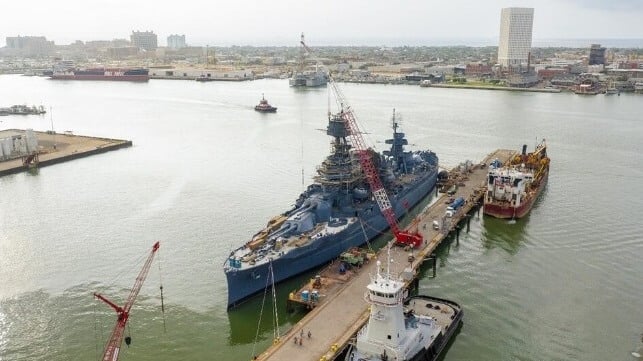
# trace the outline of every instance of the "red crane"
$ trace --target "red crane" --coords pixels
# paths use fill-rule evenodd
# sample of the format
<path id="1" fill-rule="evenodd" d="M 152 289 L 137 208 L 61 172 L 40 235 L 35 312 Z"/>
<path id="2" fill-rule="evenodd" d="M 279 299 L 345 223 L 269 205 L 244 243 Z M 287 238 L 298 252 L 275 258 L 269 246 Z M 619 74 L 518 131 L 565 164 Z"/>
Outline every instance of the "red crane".
<path id="1" fill-rule="evenodd" d="M 360 164 L 365 174 L 370 187 L 377 202 L 380 210 L 386 219 L 396 239 L 396 243 L 416 247 L 422 244 L 423 240 L 422 236 L 417 232 L 414 233 L 402 231 L 397 222 L 396 217 L 388 196 L 380 180 L 379 173 L 374 164 L 371 155 L 366 146 L 355 115 L 350 107 L 347 103 L 346 99 L 332 77 L 329 77 L 332 88 L 337 98 L 337 101 L 342 109 L 341 117 L 345 122 L 349 131 L 352 144 L 356 150 L 359 157 Z"/>
<path id="2" fill-rule="evenodd" d="M 123 338 L 124 330 L 129 317 L 129 312 L 147 276 L 153 259 L 159 247 L 159 242 L 156 242 L 153 246 L 149 256 L 138 275 L 131 291 L 124 306 L 120 307 L 100 294 L 94 293 L 95 297 L 106 303 L 116 311 L 118 317 L 116 325 L 105 348 L 102 360 L 105 361 L 114 361 L 118 360 L 119 353 Z M 129 344 L 128 339 L 125 343 Z"/>
<path id="3" fill-rule="evenodd" d="M 379 177 L 379 173 L 374 164 L 369 151 L 363 138 L 356 117 L 353 112 L 345 97 L 330 74 L 329 75 L 329 81 L 336 96 L 338 104 L 342 110 L 341 116 L 348 127 L 352 144 L 358 154 L 360 163 L 379 208 L 387 221 L 396 239 L 396 243 L 416 247 L 422 244 L 423 240 L 422 236 L 417 231 L 414 233 L 402 231 L 399 226 L 393 209 L 385 189 L 384 188 Z M 302 32 L 300 42 L 302 46 L 309 54 L 313 51 L 304 43 L 304 36 Z"/>

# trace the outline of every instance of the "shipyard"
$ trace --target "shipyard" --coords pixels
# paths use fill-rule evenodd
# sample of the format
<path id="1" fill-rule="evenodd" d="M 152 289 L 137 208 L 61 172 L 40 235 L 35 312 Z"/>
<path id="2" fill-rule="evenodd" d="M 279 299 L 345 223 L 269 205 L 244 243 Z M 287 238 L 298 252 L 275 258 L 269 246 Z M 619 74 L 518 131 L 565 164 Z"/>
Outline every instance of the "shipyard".
<path id="1" fill-rule="evenodd" d="M 0 115 L 0 359 L 44 361 L 105 360 L 420 361 L 491 360 L 639 360 L 643 351 L 641 228 L 635 217 L 643 212 L 643 200 L 621 191 L 636 190 L 641 181 L 643 42 L 635 37 L 642 8 L 618 10 L 595 4 L 492 4 L 449 3 L 394 5 L 404 16 L 393 16 L 390 5 L 331 2 L 314 10 L 277 1 L 261 8 L 254 3 L 199 4 L 189 1 L 169 8 L 129 2 L 127 14 L 149 14 L 154 21 L 125 22 L 123 7 L 102 8 L 100 18 L 83 23 L 69 12 L 80 5 L 66 0 L 45 11 L 13 0 L 4 5 L 8 16 L 0 39 Z M 185 20 L 175 15 L 198 6 Z"/>

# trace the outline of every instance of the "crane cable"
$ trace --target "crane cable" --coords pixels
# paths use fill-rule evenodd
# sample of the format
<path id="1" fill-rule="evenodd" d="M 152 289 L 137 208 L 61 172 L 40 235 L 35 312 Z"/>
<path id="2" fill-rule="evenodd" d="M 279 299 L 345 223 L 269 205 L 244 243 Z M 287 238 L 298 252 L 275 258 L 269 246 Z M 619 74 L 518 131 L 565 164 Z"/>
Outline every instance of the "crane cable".
<path id="1" fill-rule="evenodd" d="M 98 324 L 97 307 L 97 302 L 93 302 L 94 327 L 95 344 L 96 360 L 100 360 L 101 356 L 99 346 Z M 101 326 L 101 340 L 103 337 L 103 331 L 102 333 L 103 328 Z"/>
<path id="2" fill-rule="evenodd" d="M 267 278 L 266 279 L 266 285 L 264 289 L 263 299 L 261 304 L 260 313 L 258 319 L 257 327 L 256 332 L 255 339 L 253 345 L 252 353 L 253 357 L 255 355 L 256 347 L 258 340 L 263 313 L 266 299 L 270 277 L 269 277 L 272 272 L 271 268 L 272 264 L 270 262 L 270 273 L 269 273 Z"/>
<path id="3" fill-rule="evenodd" d="M 280 340 L 280 336 L 278 316 L 278 310 L 276 296 L 276 291 L 275 284 L 274 275 L 272 267 L 272 263 L 270 260 L 269 267 L 271 281 L 272 285 L 273 307 L 274 316 L 273 319 L 273 342 L 278 343 Z"/>
<path id="4" fill-rule="evenodd" d="M 166 327 L 166 323 L 164 305 L 163 289 L 162 278 L 161 265 L 160 252 L 158 252 L 157 257 L 157 261 L 159 269 L 159 276 L 160 288 L 161 306 L 163 322 L 164 332 L 165 333 L 167 332 Z"/>

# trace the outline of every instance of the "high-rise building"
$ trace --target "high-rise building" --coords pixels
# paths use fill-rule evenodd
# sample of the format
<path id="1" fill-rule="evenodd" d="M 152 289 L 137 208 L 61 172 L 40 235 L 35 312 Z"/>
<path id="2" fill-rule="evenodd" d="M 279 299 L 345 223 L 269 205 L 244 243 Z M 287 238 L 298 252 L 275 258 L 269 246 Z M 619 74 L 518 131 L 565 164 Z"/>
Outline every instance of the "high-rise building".
<path id="1" fill-rule="evenodd" d="M 34 56 L 47 55 L 53 52 L 55 45 L 53 41 L 47 41 L 44 36 L 18 36 L 16 37 L 6 37 L 6 47 L 14 54 L 18 54 L 26 56 Z"/>
<path id="2" fill-rule="evenodd" d="M 173 34 L 167 37 L 167 47 L 171 49 L 178 49 L 185 48 L 186 46 L 185 35 L 181 35 Z"/>
<path id="3" fill-rule="evenodd" d="M 130 37 L 132 44 L 140 49 L 147 50 L 147 51 L 156 50 L 158 46 L 157 41 L 157 35 L 152 31 L 147 31 L 143 32 L 137 31 L 133 31 Z"/>
<path id="4" fill-rule="evenodd" d="M 590 50 L 588 62 L 588 65 L 604 65 L 605 63 L 605 56 L 606 48 L 600 46 L 602 45 L 599 44 L 592 44 Z"/>
<path id="5" fill-rule="evenodd" d="M 531 49 L 534 8 L 521 8 L 513 7 L 511 8 L 503 8 L 501 12 L 500 37 L 498 52 L 498 63 L 505 67 L 514 67 L 527 66 Z"/>

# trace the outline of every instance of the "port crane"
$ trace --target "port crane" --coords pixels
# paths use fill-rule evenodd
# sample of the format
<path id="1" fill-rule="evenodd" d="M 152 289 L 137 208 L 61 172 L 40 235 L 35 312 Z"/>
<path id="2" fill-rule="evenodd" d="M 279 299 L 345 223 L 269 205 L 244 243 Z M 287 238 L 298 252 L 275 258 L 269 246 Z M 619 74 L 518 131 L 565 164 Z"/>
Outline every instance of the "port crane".
<path id="1" fill-rule="evenodd" d="M 299 72 L 303 72 L 306 65 L 306 55 L 309 54 L 314 54 L 313 50 L 306 45 L 304 38 L 304 34 L 302 31 L 300 39 L 300 43 L 302 47 L 300 50 L 300 61 L 298 65 L 298 70 Z M 317 60 L 317 62 L 316 66 L 319 66 L 319 60 Z"/>
<path id="2" fill-rule="evenodd" d="M 130 314 L 130 310 L 147 276 L 153 259 L 159 248 L 159 242 L 155 242 L 149 255 L 137 277 L 133 287 L 124 306 L 120 307 L 102 295 L 97 293 L 93 293 L 94 296 L 107 304 L 115 310 L 117 314 L 117 322 L 103 353 L 102 361 L 117 361 L 124 334 L 124 330 Z M 131 338 L 126 337 L 125 341 L 128 346 L 131 342 Z M 161 298 L 162 296 L 162 285 L 161 287 Z"/>
<path id="3" fill-rule="evenodd" d="M 417 232 L 414 233 L 401 230 L 397 220 L 388 195 L 380 179 L 378 170 L 373 162 L 371 153 L 367 147 L 358 124 L 357 119 L 352 109 L 348 104 L 346 98 L 343 94 L 331 75 L 329 81 L 341 110 L 340 114 L 345 123 L 349 133 L 351 141 L 358 155 L 360 164 L 380 210 L 387 221 L 391 230 L 395 237 L 397 244 L 416 247 L 422 244 L 423 240 L 422 236 Z"/>

